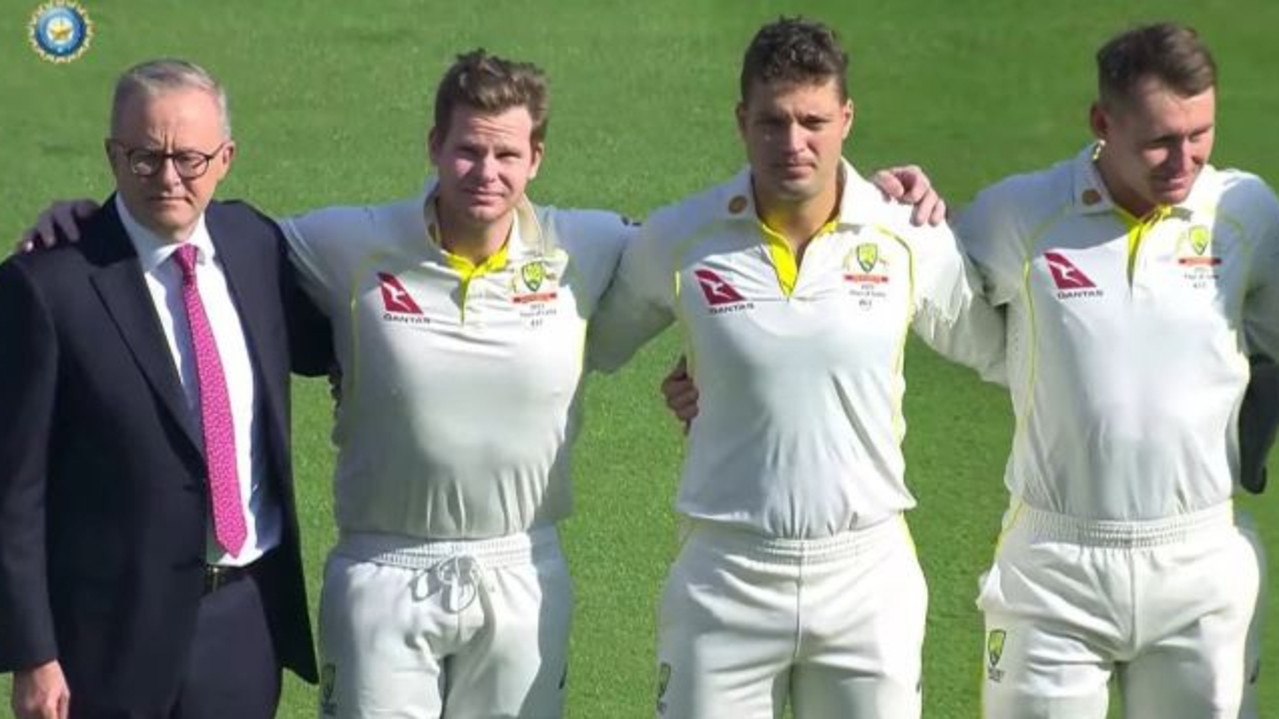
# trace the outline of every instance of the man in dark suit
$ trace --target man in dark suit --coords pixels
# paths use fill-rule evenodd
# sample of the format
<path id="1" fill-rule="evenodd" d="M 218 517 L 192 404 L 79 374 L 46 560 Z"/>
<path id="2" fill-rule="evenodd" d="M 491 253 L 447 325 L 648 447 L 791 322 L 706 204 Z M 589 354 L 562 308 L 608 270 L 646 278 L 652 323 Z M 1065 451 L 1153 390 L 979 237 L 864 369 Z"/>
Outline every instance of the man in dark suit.
<path id="1" fill-rule="evenodd" d="M 167 60 L 145 63 L 126 72 L 116 87 L 107 152 L 118 190 L 88 222 L 81 242 L 11 259 L 0 266 L 0 671 L 14 671 L 12 706 L 17 717 L 254 719 L 275 714 L 283 666 L 314 683 L 316 675 L 291 484 L 289 368 L 318 375 L 329 366 L 329 332 L 294 284 L 277 226 L 245 204 L 210 201 L 234 154 L 223 90 L 207 72 L 187 62 Z"/>

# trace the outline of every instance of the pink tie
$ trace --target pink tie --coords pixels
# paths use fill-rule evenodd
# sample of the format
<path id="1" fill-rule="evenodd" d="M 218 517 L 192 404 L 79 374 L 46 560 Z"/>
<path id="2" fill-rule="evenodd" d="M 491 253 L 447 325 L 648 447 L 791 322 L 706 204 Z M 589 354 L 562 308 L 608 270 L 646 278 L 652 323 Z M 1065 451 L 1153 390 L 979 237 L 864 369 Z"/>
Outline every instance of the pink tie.
<path id="1" fill-rule="evenodd" d="M 239 554 L 247 538 L 247 530 L 241 502 L 233 424 L 227 387 L 217 345 L 200 297 L 195 274 L 196 246 L 183 243 L 174 254 L 183 276 L 182 293 L 195 355 L 199 392 L 202 428 L 216 541 L 233 557 Z"/>

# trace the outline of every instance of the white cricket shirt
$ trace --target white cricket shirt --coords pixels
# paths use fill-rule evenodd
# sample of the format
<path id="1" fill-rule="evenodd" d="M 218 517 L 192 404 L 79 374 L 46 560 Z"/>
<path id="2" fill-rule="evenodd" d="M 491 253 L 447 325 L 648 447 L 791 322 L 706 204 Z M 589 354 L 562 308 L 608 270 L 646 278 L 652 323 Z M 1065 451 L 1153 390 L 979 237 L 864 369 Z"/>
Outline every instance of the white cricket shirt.
<path id="1" fill-rule="evenodd" d="M 617 366 L 676 317 L 700 394 L 699 415 L 692 424 L 676 507 L 684 516 L 743 527 L 775 538 L 815 538 L 869 526 L 915 505 L 904 483 L 902 398 L 904 390 L 903 355 L 908 327 L 945 355 L 980 369 L 987 377 L 1002 377 L 1003 320 L 979 299 L 953 236 L 947 228 L 919 228 L 909 225 L 910 208 L 890 203 L 845 162 L 839 213 L 809 244 L 799 267 L 786 241 L 762 226 L 755 210 L 749 169 L 724 184 L 657 212 L 626 250 L 616 278 L 591 328 L 591 361 L 606 369 Z"/>
<path id="2" fill-rule="evenodd" d="M 985 281 L 989 301 L 1007 308 L 1009 380 L 1017 423 L 1005 480 L 1013 496 L 1036 508 L 1087 519 L 1136 520 L 1164 518 L 1207 508 L 1229 499 L 1238 470 L 1237 413 L 1249 375 L 1248 350 L 1279 351 L 1279 202 L 1263 182 L 1248 173 L 1204 168 L 1186 201 L 1138 220 L 1114 204 L 1093 165 L 1089 147 L 1074 158 L 1037 173 L 1011 177 L 980 193 L 961 218 L 958 231 Z"/>
<path id="3" fill-rule="evenodd" d="M 473 539 L 497 537 L 553 523 L 570 514 L 570 449 L 578 428 L 578 398 L 587 321 L 610 278 L 630 230 L 619 216 L 603 212 L 558 210 L 522 202 L 505 248 L 478 266 L 445 251 L 434 238 L 434 178 L 423 195 L 381 206 L 329 208 L 284 221 L 283 226 L 306 289 L 332 319 L 336 351 L 343 373 L 342 395 L 333 435 L 339 450 L 335 481 L 336 517 L 340 530 L 399 534 L 431 539 Z"/>

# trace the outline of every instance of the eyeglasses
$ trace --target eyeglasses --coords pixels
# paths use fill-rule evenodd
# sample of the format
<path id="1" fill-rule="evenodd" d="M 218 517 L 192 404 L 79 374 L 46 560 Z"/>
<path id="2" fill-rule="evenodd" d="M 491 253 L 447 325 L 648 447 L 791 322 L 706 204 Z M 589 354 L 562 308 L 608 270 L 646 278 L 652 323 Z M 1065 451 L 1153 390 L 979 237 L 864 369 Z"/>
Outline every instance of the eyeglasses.
<path id="1" fill-rule="evenodd" d="M 223 142 L 211 153 L 206 154 L 195 150 L 184 150 L 172 153 L 168 153 L 146 148 L 131 148 L 118 140 L 108 140 L 108 144 L 118 148 L 126 160 L 130 170 L 134 175 L 145 178 L 153 177 L 161 172 L 166 161 L 171 160 L 179 177 L 188 180 L 197 179 L 207 172 L 210 162 L 225 148 L 227 143 Z"/>

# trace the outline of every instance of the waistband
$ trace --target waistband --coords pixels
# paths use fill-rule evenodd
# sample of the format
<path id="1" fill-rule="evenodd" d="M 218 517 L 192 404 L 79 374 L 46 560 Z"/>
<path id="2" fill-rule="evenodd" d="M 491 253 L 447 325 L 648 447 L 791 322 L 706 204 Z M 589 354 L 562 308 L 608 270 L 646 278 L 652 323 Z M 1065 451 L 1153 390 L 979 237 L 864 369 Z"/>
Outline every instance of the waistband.
<path id="1" fill-rule="evenodd" d="M 520 533 L 493 538 L 473 540 L 430 540 L 402 535 L 361 532 L 342 532 L 332 553 L 354 560 L 412 569 L 429 570 L 444 561 L 460 557 L 467 557 L 478 560 L 489 570 L 527 564 L 547 552 L 559 552 L 558 536 L 554 526 L 547 526 Z"/>
<path id="2" fill-rule="evenodd" d="M 1203 510 L 1161 519 L 1132 521 L 1083 519 L 1037 509 L 1023 504 L 1016 509 L 1009 531 L 1021 530 L 1038 539 L 1068 542 L 1091 546 L 1121 548 L 1144 548 L 1185 542 L 1207 533 L 1235 526 L 1233 502 L 1228 501 Z"/>
<path id="3" fill-rule="evenodd" d="M 743 528 L 702 520 L 686 519 L 682 527 L 683 542 L 703 542 L 714 546 L 717 550 L 733 552 L 759 558 L 766 561 L 790 564 L 808 564 L 839 560 L 857 556 L 896 539 L 902 539 L 913 545 L 908 527 L 903 516 L 898 514 L 868 527 L 843 532 L 826 537 L 802 539 L 769 537 Z"/>

